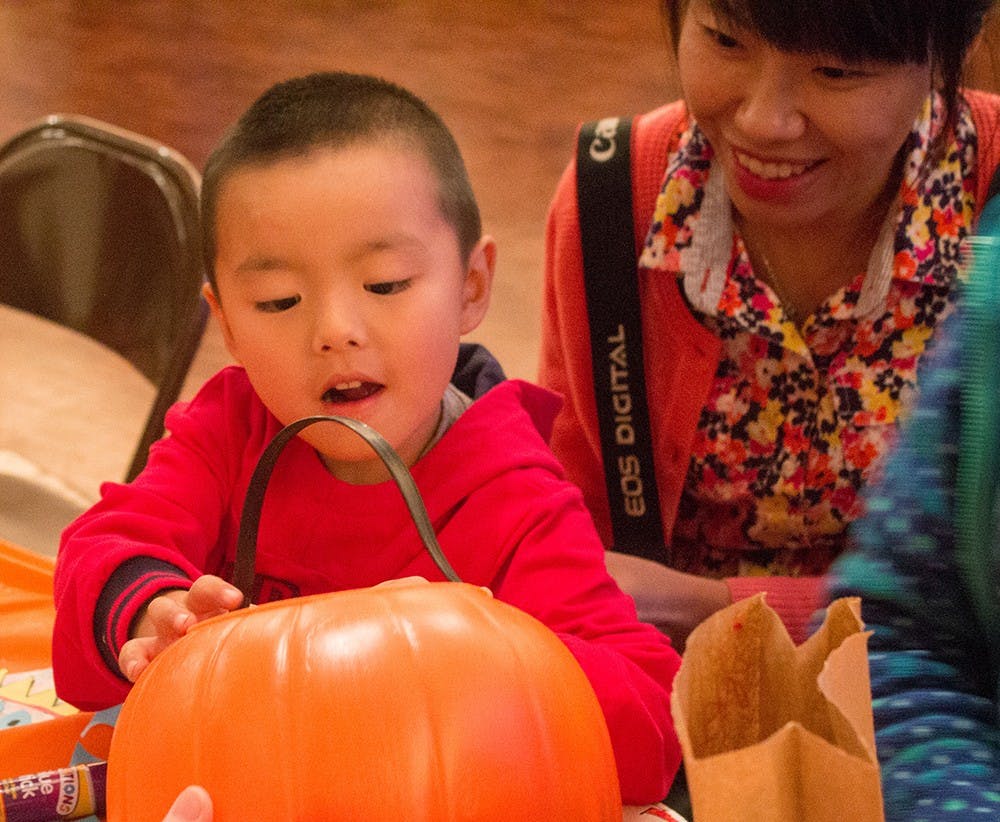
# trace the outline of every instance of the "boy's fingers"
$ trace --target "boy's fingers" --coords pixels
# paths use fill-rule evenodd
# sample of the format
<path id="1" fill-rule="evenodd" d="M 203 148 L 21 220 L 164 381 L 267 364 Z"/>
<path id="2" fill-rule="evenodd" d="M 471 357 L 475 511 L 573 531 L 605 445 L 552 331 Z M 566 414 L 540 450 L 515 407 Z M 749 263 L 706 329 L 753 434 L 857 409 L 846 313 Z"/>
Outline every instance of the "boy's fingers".
<path id="1" fill-rule="evenodd" d="M 185 632 L 190 614 L 189 610 L 169 596 L 160 596 L 153 599 L 147 607 L 147 616 L 153 624 L 157 634 L 163 634 L 168 633 L 176 635 L 180 635 Z"/>
<path id="2" fill-rule="evenodd" d="M 133 683 L 147 666 L 153 657 L 169 643 L 163 643 L 163 647 L 156 647 L 162 642 L 156 637 L 143 637 L 130 640 L 123 645 L 119 657 L 119 666 L 122 672 Z"/>
<path id="3" fill-rule="evenodd" d="M 429 584 L 429 580 L 422 576 L 416 575 L 390 579 L 377 584 L 375 588 L 387 587 L 408 586 L 418 584 Z"/>
<path id="4" fill-rule="evenodd" d="M 209 575 L 205 575 L 196 580 L 189 592 L 187 601 L 189 609 L 198 614 L 209 614 L 233 610 L 242 603 L 243 595 L 239 590 L 221 578 Z"/>
<path id="5" fill-rule="evenodd" d="M 206 790 L 198 786 L 189 786 L 180 793 L 162 822 L 211 822 L 214 814 L 210 797 Z"/>

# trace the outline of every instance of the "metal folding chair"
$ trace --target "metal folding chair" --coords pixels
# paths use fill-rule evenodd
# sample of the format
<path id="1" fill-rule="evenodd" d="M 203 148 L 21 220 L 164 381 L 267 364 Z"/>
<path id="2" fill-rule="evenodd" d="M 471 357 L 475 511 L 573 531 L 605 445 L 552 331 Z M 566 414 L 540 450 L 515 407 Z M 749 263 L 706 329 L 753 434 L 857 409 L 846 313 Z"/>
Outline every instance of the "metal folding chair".
<path id="1" fill-rule="evenodd" d="M 0 303 L 44 318 L 92 339 L 123 358 L 154 387 L 152 403 L 124 475 L 104 478 L 130 481 L 143 469 L 150 445 L 163 435 L 165 411 L 177 400 L 206 325 L 207 307 L 200 292 L 203 279 L 198 211 L 199 174 L 181 154 L 150 139 L 83 116 L 51 115 L 14 136 L 0 148 Z"/>

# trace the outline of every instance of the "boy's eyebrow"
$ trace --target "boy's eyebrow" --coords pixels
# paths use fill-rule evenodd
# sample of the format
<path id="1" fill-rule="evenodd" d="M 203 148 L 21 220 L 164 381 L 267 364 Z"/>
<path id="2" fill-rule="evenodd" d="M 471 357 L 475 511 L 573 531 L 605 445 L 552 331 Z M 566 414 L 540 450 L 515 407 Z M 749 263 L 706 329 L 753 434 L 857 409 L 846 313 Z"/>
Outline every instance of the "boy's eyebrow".
<path id="1" fill-rule="evenodd" d="M 355 259 L 361 259 L 368 255 L 405 248 L 424 250 L 426 246 L 425 242 L 416 236 L 402 232 L 398 232 L 372 239 L 360 244 L 358 248 L 351 256 Z M 241 262 L 235 269 L 235 273 L 262 273 L 272 271 L 288 270 L 294 267 L 290 261 L 284 258 L 272 255 L 261 254 L 250 256 Z"/>
<path id="2" fill-rule="evenodd" d="M 425 243 L 419 238 L 415 236 L 401 232 L 397 232 L 386 236 L 370 240 L 363 244 L 357 252 L 357 256 L 362 256 L 369 253 L 392 250 L 402 247 L 410 246 L 422 249 L 426 247 Z"/>
<path id="3" fill-rule="evenodd" d="M 286 269 L 288 268 L 287 262 L 277 257 L 260 255 L 262 256 L 251 256 L 240 263 L 236 268 L 236 273 L 243 273 L 262 272 Z"/>

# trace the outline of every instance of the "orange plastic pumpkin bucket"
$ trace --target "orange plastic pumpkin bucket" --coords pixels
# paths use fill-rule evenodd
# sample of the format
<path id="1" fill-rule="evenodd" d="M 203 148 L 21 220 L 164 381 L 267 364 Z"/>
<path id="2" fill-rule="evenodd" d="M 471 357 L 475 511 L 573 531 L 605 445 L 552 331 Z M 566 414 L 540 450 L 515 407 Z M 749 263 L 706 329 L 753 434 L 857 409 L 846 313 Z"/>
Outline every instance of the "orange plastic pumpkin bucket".
<path id="1" fill-rule="evenodd" d="M 564 644 L 541 623 L 474 587 L 454 582 L 349 591 L 272 604 L 206 621 L 156 659 L 131 692 L 118 719 L 109 757 L 108 820 L 159 822 L 182 787 L 194 783 L 206 786 L 213 797 L 217 822 L 241 820 L 434 820 L 594 820 L 622 819 L 615 764 L 601 710 L 585 676 Z"/>
<path id="2" fill-rule="evenodd" d="M 539 621 L 476 587 L 456 582 L 404 584 L 307 597 L 234 612 L 202 623 L 155 659 L 128 695 L 116 726 L 108 762 L 108 819 L 112 822 L 158 822 L 185 785 L 203 784 L 213 797 L 216 822 L 315 820 L 405 820 L 409 822 L 573 820 L 618 821 L 622 813 L 616 767 L 603 714 L 587 678 L 561 639 Z"/>

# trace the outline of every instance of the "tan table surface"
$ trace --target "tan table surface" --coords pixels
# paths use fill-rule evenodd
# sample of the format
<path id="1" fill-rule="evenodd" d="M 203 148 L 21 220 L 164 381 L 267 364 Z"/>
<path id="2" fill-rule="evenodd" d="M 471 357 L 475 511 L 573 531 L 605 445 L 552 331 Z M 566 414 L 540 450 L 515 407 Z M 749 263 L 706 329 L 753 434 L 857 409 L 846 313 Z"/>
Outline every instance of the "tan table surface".
<path id="1" fill-rule="evenodd" d="M 98 498 L 100 482 L 123 478 L 153 396 L 153 388 L 143 376 L 123 358 L 91 339 L 34 315 L 0 305 L 0 533 L 30 548 L 48 553 L 52 528 L 60 530 L 64 520 Z"/>

